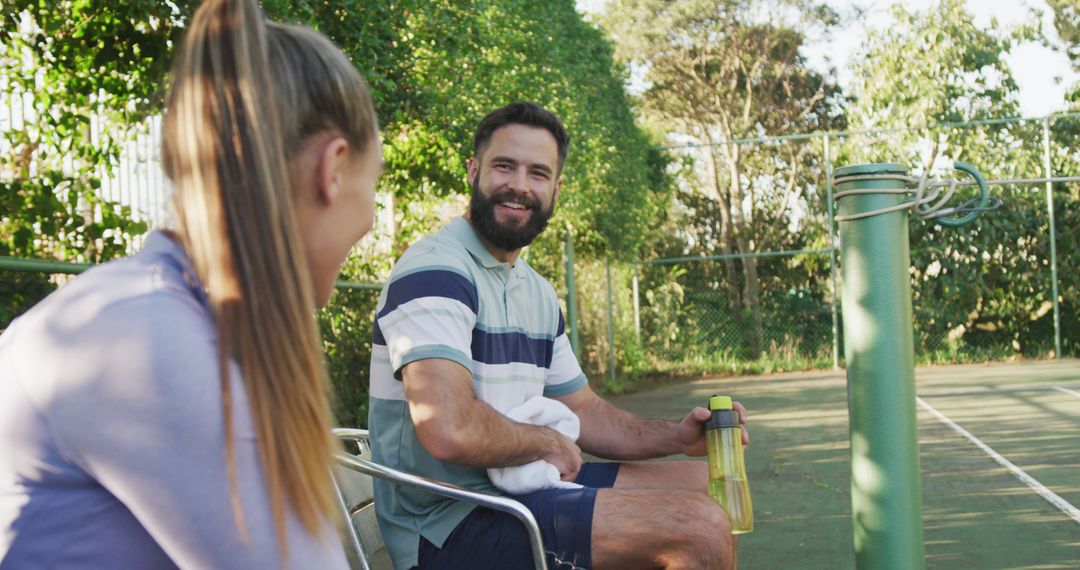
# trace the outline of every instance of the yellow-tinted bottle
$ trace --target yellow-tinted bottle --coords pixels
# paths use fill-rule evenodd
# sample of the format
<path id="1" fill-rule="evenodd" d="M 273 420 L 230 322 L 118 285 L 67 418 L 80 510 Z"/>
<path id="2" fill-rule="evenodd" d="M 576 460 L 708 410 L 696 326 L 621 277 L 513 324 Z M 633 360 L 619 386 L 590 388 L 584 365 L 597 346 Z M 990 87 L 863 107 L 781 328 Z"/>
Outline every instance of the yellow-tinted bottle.
<path id="1" fill-rule="evenodd" d="M 732 409 L 731 397 L 715 395 L 710 398 L 709 406 L 712 416 L 705 426 L 709 471 L 709 493 L 728 513 L 733 535 L 753 531 L 753 517 L 751 499 L 746 473 L 742 441 L 742 430 L 740 426 L 737 412 Z"/>

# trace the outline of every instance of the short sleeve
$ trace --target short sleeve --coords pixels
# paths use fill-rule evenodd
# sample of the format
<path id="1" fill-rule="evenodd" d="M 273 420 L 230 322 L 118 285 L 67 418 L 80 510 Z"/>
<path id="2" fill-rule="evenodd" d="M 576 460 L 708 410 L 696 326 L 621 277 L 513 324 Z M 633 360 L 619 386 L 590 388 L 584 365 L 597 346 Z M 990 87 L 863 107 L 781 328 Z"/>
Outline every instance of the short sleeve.
<path id="1" fill-rule="evenodd" d="M 373 344 L 386 346 L 394 378 L 401 381 L 401 371 L 404 366 L 414 361 L 431 358 L 442 358 L 456 362 L 472 371 L 471 343 L 478 310 L 478 292 L 475 284 L 462 269 L 451 264 L 418 264 L 410 263 L 413 268 L 393 277 L 386 289 L 383 302 L 377 311 Z"/>
<path id="2" fill-rule="evenodd" d="M 544 396 L 549 397 L 564 396 L 579 390 L 587 385 L 587 380 L 574 353 L 566 332 L 565 320 L 560 309 L 557 331 L 553 345 L 552 360 L 545 382 Z"/>

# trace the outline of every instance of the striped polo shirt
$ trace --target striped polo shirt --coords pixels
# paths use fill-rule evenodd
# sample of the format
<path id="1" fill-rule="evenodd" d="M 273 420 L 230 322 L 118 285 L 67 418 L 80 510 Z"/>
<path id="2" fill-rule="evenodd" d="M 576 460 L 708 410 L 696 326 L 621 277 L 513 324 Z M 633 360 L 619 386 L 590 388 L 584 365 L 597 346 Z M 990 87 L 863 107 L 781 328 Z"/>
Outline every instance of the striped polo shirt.
<path id="1" fill-rule="evenodd" d="M 504 414 L 534 396 L 565 396 L 587 385 L 565 333 L 565 324 L 554 288 L 520 258 L 512 265 L 494 259 L 465 218 L 457 218 L 443 229 L 411 246 L 398 262 L 380 296 L 376 311 L 371 362 L 369 420 L 374 460 L 387 466 L 478 490 L 497 493 L 484 470 L 438 461 L 421 447 L 408 411 L 401 375 L 402 367 L 414 361 L 436 357 L 454 361 L 471 371 L 474 390 L 478 398 Z M 376 480 L 375 495 L 381 530 L 398 570 L 416 566 L 420 535 L 438 546 L 474 507 L 414 489 L 395 486 Z"/>

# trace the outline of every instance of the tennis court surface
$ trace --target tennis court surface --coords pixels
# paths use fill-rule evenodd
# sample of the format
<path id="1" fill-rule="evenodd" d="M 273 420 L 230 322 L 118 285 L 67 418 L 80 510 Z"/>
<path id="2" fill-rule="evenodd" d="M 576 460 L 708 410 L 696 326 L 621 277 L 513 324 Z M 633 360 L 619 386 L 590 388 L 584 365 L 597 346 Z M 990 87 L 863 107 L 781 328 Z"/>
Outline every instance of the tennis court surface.
<path id="1" fill-rule="evenodd" d="M 929 569 L 1080 569 L 1080 360 L 1064 360 L 927 367 L 916 369 L 925 544 Z M 650 417 L 681 417 L 692 405 L 704 405 L 712 393 L 732 394 L 748 407 L 752 444 L 746 452 L 756 520 L 756 530 L 740 540 L 741 569 L 853 569 L 846 379 L 843 370 L 705 379 L 614 398 L 615 404 Z"/>

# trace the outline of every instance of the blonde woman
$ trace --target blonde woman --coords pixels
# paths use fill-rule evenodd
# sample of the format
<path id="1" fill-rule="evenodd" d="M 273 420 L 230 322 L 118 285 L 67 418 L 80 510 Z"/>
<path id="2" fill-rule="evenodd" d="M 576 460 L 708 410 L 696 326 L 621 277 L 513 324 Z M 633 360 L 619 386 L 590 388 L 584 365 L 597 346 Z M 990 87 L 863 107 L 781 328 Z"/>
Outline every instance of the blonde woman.
<path id="1" fill-rule="evenodd" d="M 314 311 L 329 299 L 338 270 L 351 246 L 373 225 L 373 187 L 383 165 L 371 99 L 361 77 L 339 49 L 313 30 L 267 23 L 255 0 L 206 0 L 194 16 L 174 66 L 166 113 L 162 164 L 175 185 L 175 229 L 150 234 L 141 253 L 87 272 L 16 320 L 0 339 L 0 568 L 339 568 L 347 565 L 335 528 L 328 468 L 332 458 L 328 383 Z"/>

